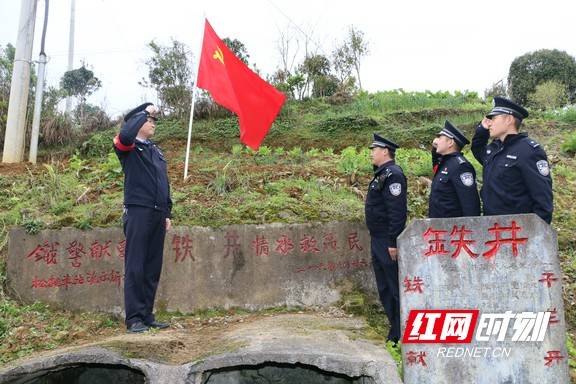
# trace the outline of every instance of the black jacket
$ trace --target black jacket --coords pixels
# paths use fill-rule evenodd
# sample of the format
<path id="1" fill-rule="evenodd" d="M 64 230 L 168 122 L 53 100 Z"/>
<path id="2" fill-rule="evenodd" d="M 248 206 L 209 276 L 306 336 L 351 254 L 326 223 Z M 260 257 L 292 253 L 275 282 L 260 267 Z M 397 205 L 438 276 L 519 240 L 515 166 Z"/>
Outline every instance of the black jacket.
<path id="1" fill-rule="evenodd" d="M 151 142 L 144 143 L 136 139 L 138 132 L 147 120 L 147 113 L 143 111 L 135 114 L 123 125 L 119 134 L 114 139 L 114 149 L 121 163 L 125 175 L 124 190 L 124 205 L 135 205 L 147 207 L 164 211 L 170 218 L 172 206 L 170 195 L 170 189 L 167 171 L 167 162 L 157 145 Z"/>
<path id="2" fill-rule="evenodd" d="M 401 168 L 392 161 L 389 161 L 375 170 L 374 177 L 370 183 L 365 205 L 365 213 L 366 223 L 372 237 L 386 237 L 389 247 L 396 247 L 396 239 L 405 228 L 407 217 L 407 180 Z"/>
<path id="3" fill-rule="evenodd" d="M 553 198 L 551 173 L 544 149 L 536 142 L 528 137 L 525 133 L 508 135 L 503 142 L 497 139 L 488 144 L 489 136 L 489 131 L 483 128 L 480 123 L 472 140 L 472 150 L 476 158 L 483 166 L 483 186 L 481 190 L 483 205 L 484 215 L 498 215 L 528 213 L 535 213 L 549 224 L 552 220 L 553 206 Z"/>
<path id="4" fill-rule="evenodd" d="M 476 176 L 474 168 L 460 152 L 453 153 L 441 156 L 435 168 L 435 174 L 432 182 L 431 191 L 429 199 L 429 218 L 436 218 L 459 217 L 468 216 L 480 216 L 480 199 L 478 193 L 476 182 Z M 433 166 L 435 162 L 433 153 Z"/>

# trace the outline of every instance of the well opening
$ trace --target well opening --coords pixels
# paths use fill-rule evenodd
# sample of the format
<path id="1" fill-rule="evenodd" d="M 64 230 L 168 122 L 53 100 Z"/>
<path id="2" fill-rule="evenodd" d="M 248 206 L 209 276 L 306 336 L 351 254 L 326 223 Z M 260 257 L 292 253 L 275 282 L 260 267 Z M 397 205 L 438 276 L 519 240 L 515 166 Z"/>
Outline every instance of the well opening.
<path id="1" fill-rule="evenodd" d="M 203 373 L 202 380 L 202 384 L 279 384 L 297 383 L 318 384 L 374 384 L 374 379 L 365 376 L 351 377 L 341 373 L 326 371 L 314 366 L 297 363 L 295 364 L 271 362 L 267 362 L 259 365 L 245 365 L 229 367 L 207 371 Z"/>
<path id="2" fill-rule="evenodd" d="M 40 371 L 24 374 L 7 382 L 7 384 L 59 384 L 63 383 L 70 384 L 142 384 L 146 383 L 146 376 L 139 370 L 124 365 L 116 364 L 85 364 L 78 364 L 53 367 Z"/>

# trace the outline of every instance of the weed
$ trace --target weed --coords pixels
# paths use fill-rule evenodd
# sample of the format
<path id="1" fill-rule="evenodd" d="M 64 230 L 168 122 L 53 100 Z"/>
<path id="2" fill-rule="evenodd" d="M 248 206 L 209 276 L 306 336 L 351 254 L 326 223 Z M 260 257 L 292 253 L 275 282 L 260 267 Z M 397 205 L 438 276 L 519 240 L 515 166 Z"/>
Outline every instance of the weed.
<path id="1" fill-rule="evenodd" d="M 302 164 L 306 161 L 307 157 L 300 147 L 294 147 L 287 153 L 290 160 L 292 162 L 295 164 Z"/>
<path id="2" fill-rule="evenodd" d="M 42 221 L 38 220 L 27 220 L 22 223 L 22 225 L 27 233 L 33 235 L 38 233 L 44 228 L 44 224 Z"/>
<path id="3" fill-rule="evenodd" d="M 236 144 L 237 145 L 233 145 L 232 150 L 232 154 L 236 157 L 240 157 L 244 150 L 244 146 Z"/>
<path id="4" fill-rule="evenodd" d="M 573 132 L 565 136 L 566 137 L 564 142 L 561 146 L 562 151 L 568 154 L 572 155 L 576 154 L 576 132 Z"/>

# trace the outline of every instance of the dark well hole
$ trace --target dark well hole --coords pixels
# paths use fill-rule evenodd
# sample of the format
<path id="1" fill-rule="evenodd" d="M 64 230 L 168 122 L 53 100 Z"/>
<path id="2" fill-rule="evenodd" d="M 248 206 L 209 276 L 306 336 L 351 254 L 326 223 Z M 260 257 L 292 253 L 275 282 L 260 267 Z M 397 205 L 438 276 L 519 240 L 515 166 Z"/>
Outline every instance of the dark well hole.
<path id="1" fill-rule="evenodd" d="M 146 381 L 146 377 L 141 371 L 121 365 L 95 364 L 81 364 L 68 367 L 57 367 L 51 368 L 51 371 L 46 371 L 31 373 L 8 382 L 10 384 L 113 384 L 144 384 Z"/>
<path id="2" fill-rule="evenodd" d="M 202 384 L 292 384 L 296 383 L 317 384 L 374 384 L 373 378 L 365 377 L 350 377 L 340 373 L 324 371 L 314 366 L 299 364 L 269 363 L 258 365 L 238 366 L 204 372 Z"/>

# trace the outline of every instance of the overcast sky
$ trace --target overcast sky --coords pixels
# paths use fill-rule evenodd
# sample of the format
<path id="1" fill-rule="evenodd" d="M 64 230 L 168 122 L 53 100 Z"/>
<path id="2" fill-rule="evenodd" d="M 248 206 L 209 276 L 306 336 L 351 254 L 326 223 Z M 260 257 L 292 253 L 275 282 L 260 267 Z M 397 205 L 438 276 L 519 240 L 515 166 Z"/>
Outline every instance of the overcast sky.
<path id="1" fill-rule="evenodd" d="M 574 26 L 576 2 L 556 0 L 538 1 L 406 0 L 402 1 L 334 0 L 193 0 L 76 0 L 75 69 L 85 61 L 102 81 L 103 87 L 89 98 L 89 102 L 103 107 L 111 114 L 119 114 L 145 100 L 155 101 L 155 95 L 138 85 L 138 81 L 147 75 L 146 59 L 151 56 L 146 44 L 153 39 L 167 46 L 173 38 L 186 44 L 198 56 L 205 15 L 219 36 L 237 38 L 246 45 L 250 58 L 264 74 L 271 74 L 280 64 L 277 43 L 281 31 L 290 27 L 293 35 L 303 41 L 303 32 L 311 37 L 319 53 L 330 54 L 336 44 L 345 37 L 348 26 L 353 25 L 364 32 L 369 44 L 370 54 L 363 60 L 361 75 L 363 87 L 370 91 L 402 88 L 406 90 L 473 90 L 481 93 L 494 82 L 505 78 L 512 60 L 519 55 L 542 48 L 563 50 L 576 56 L 576 34 Z M 67 66 L 70 0 L 51 0 L 46 44 L 48 85 L 57 85 Z M 20 11 L 20 0 L 0 0 L 0 45 L 15 44 Z M 44 13 L 44 0 L 38 1 L 33 59 L 37 61 Z"/>

